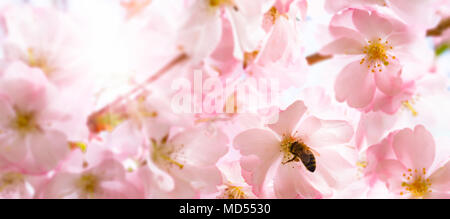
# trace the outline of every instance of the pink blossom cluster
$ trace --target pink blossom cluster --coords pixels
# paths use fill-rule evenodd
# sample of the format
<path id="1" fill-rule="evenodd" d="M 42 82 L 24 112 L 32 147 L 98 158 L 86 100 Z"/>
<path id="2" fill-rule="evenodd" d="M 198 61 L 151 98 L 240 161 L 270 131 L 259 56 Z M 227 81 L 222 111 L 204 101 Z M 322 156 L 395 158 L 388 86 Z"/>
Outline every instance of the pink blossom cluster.
<path id="1" fill-rule="evenodd" d="M 450 0 L 106 0 L 58 0 L 54 1 L 4 1 L 0 10 L 0 198 L 52 199 L 69 198 L 164 198 L 286 199 L 355 198 L 450 198 L 450 113 L 449 58 L 446 51 L 450 48 Z"/>

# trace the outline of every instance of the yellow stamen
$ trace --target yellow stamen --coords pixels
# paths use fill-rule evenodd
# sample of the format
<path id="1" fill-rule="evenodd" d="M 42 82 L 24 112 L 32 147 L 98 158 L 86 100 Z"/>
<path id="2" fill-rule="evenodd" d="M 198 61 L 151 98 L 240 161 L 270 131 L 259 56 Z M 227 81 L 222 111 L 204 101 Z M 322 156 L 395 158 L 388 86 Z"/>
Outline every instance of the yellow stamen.
<path id="1" fill-rule="evenodd" d="M 404 101 L 403 104 L 403 106 L 410 110 L 411 111 L 413 116 L 415 117 L 418 116 L 418 112 L 415 110 L 410 102 L 411 101 Z"/>
<path id="2" fill-rule="evenodd" d="M 167 156 L 163 154 L 159 155 L 164 159 L 170 163 L 175 165 L 179 167 L 181 170 L 184 166 L 184 165 L 178 162 Z"/>
<path id="3" fill-rule="evenodd" d="M 422 198 L 426 196 L 426 195 L 432 191 L 428 188 L 431 186 L 430 180 L 426 178 L 426 170 L 424 167 L 421 172 L 416 169 L 412 171 L 412 169 L 408 169 L 408 172 L 415 172 L 414 173 L 414 175 L 410 174 L 411 176 L 406 177 L 405 178 L 406 174 L 403 174 L 403 178 L 404 177 L 406 181 L 402 182 L 401 185 L 405 190 L 406 192 L 411 194 L 413 198 Z M 404 194 L 402 191 L 400 195 Z"/>
<path id="4" fill-rule="evenodd" d="M 367 161 L 358 161 L 356 164 L 358 167 L 365 168 L 367 167 L 368 163 Z"/>
<path id="5" fill-rule="evenodd" d="M 69 142 L 68 145 L 69 143 L 69 148 L 72 150 L 79 149 L 84 153 L 86 153 L 87 149 L 87 144 L 86 144 L 82 142 Z"/>
<path id="6" fill-rule="evenodd" d="M 234 186 L 227 186 L 229 187 L 225 189 L 224 193 L 224 197 L 230 199 L 246 199 L 247 197 L 242 187 Z"/>
<path id="7" fill-rule="evenodd" d="M 165 150 L 166 145 L 159 146 L 156 142 L 157 141 L 153 141 L 153 145 L 152 160 L 153 160 L 158 163 L 163 163 L 175 165 L 181 169 L 185 168 L 184 167 L 184 165 L 172 158 L 171 154 L 173 154 L 169 151 L 165 151 L 164 148 Z"/>
<path id="8" fill-rule="evenodd" d="M 374 66 L 371 72 L 375 73 L 376 71 L 381 72 L 382 72 L 381 68 L 381 64 L 388 66 L 389 64 L 388 58 L 389 60 L 388 51 L 392 49 L 393 49 L 393 47 L 389 45 L 388 40 L 383 43 L 381 38 L 376 39 L 378 40 L 372 41 L 368 41 L 368 45 L 364 47 L 364 51 L 363 51 L 366 55 L 366 57 L 362 60 L 361 60 L 360 64 L 364 64 L 366 61 L 368 64 L 368 68 L 371 68 L 372 63 Z M 379 68 L 381 69 L 376 69 Z"/>

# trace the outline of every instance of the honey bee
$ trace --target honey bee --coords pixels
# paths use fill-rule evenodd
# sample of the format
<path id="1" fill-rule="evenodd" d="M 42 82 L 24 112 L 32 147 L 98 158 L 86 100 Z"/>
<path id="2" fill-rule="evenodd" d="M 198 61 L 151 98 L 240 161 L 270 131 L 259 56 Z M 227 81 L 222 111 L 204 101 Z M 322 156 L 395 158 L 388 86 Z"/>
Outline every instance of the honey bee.
<path id="1" fill-rule="evenodd" d="M 289 150 L 294 156 L 293 158 L 286 162 L 286 163 L 293 162 L 291 161 L 298 162 L 300 159 L 308 171 L 313 172 L 315 171 L 316 167 L 316 160 L 314 155 L 310 148 L 303 143 L 301 142 L 296 141 L 296 142 L 291 143 Z"/>

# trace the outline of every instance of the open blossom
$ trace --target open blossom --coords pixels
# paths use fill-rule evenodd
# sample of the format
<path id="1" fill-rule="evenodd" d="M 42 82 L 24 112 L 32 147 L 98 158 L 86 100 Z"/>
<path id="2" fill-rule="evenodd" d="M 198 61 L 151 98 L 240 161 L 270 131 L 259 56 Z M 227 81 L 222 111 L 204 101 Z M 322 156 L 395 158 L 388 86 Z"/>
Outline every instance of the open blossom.
<path id="1" fill-rule="evenodd" d="M 448 80 L 443 76 L 439 74 L 427 74 L 416 82 L 411 88 L 393 98 L 380 99 L 377 103 L 382 103 L 382 107 L 381 111 L 364 113 L 360 118 L 355 138 L 357 146 L 363 150 L 367 147 L 380 142 L 389 132 L 421 124 L 427 126 L 432 132 L 444 129 L 450 121 L 450 117 L 443 115 L 437 116 L 443 111 L 450 109 L 448 85 Z M 439 108 L 434 104 L 439 101 Z"/>
<path id="2" fill-rule="evenodd" d="M 26 66 L 19 62 L 12 64 L 8 67 L 0 85 L 0 152 L 0 156 L 12 164 L 26 169 L 31 172 L 46 172 L 56 167 L 61 160 L 65 158 L 69 151 L 68 143 L 65 134 L 51 127 L 52 122 L 58 121 L 58 113 L 54 111 L 50 108 L 51 87 L 43 76 L 41 72 Z"/>
<path id="3" fill-rule="evenodd" d="M 278 123 L 267 125 L 272 131 L 261 129 L 250 129 L 238 135 L 234 140 L 234 145 L 243 156 L 241 163 L 243 175 L 247 182 L 253 186 L 253 192 L 259 196 L 263 195 L 263 190 L 265 183 L 269 177 L 269 169 L 274 168 L 277 170 L 273 179 L 275 195 L 280 198 L 319 198 L 328 194 L 326 183 L 333 185 L 339 181 L 337 176 L 333 174 L 332 168 L 344 168 L 351 166 L 337 152 L 333 151 L 332 146 L 348 143 L 353 134 L 353 128 L 345 121 L 322 120 L 313 116 L 304 116 L 307 109 L 302 101 L 297 101 L 280 113 Z M 299 121 L 300 125 L 296 128 Z"/>
<path id="4" fill-rule="evenodd" d="M 450 163 L 447 162 L 436 167 L 435 161 L 435 142 L 432 135 L 426 130 L 424 126 L 418 125 L 413 129 L 404 129 L 397 132 L 392 135 L 392 139 L 378 146 L 372 147 L 384 147 L 384 150 L 377 150 L 374 155 L 379 159 L 377 164 L 375 170 L 381 180 L 385 182 L 391 192 L 398 197 L 419 198 L 446 198 L 450 197 L 449 181 L 450 173 Z"/>
<path id="5" fill-rule="evenodd" d="M 86 73 L 86 67 L 82 65 L 83 58 L 80 54 L 81 45 L 79 42 L 75 24 L 69 19 L 67 15 L 60 13 L 51 9 L 35 8 L 27 6 L 11 6 L 4 9 L 0 12 L 1 20 L 4 20 L 5 38 L 3 42 L 4 56 L 7 61 L 21 61 L 33 68 L 41 70 L 53 84 L 60 86 L 72 84 L 83 77 L 80 77 Z"/>
<path id="6" fill-rule="evenodd" d="M 393 96 L 402 91 L 406 85 L 402 75 L 403 71 L 403 65 L 408 58 L 404 55 L 407 50 L 409 45 L 414 41 L 414 36 L 404 24 L 397 20 L 383 15 L 376 11 L 371 11 L 356 9 L 349 9 L 336 17 L 331 21 L 330 29 L 331 33 L 337 38 L 334 41 L 325 46 L 320 53 L 328 54 L 347 55 L 351 63 L 344 67 L 336 79 L 335 86 L 336 97 L 338 101 L 347 102 L 350 107 L 359 108 L 363 108 L 369 105 L 373 101 L 376 91 L 380 91 L 389 96 Z M 347 19 L 351 19 L 350 23 Z"/>
<path id="7" fill-rule="evenodd" d="M 216 192 L 216 187 L 222 183 L 222 178 L 219 170 L 216 165 L 219 159 L 226 154 L 228 150 L 226 146 L 228 139 L 221 131 L 212 127 L 197 127 L 182 132 L 170 138 L 164 138 L 158 141 L 152 140 L 147 157 L 138 171 L 148 198 L 192 198 L 199 197 L 200 191 L 207 194 Z"/>
<path id="8" fill-rule="evenodd" d="M 81 173 L 63 172 L 56 173 L 50 180 L 49 182 L 44 185 L 37 195 L 40 198 L 93 198 L 97 199 L 104 198 L 137 198 L 131 184 L 127 183 L 125 177 L 126 171 L 120 162 L 108 158 L 96 166 L 83 171 Z"/>

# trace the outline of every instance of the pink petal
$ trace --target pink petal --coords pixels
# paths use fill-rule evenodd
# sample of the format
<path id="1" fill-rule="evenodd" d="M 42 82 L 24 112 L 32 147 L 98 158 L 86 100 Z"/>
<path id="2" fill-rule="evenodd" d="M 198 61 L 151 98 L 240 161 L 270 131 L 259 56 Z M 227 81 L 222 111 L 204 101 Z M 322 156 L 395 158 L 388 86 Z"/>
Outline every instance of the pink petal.
<path id="1" fill-rule="evenodd" d="M 431 182 L 432 183 L 431 188 L 439 191 L 450 193 L 450 161 L 448 161 L 444 166 L 440 168 L 432 174 L 429 178 Z"/>
<path id="2" fill-rule="evenodd" d="M 39 196 L 42 198 L 55 199 L 66 198 L 70 196 L 76 192 L 77 191 L 76 184 L 76 180 L 77 180 L 79 176 L 78 174 L 66 173 L 57 173 L 45 187 L 42 191 Z"/>
<path id="3" fill-rule="evenodd" d="M 442 192 L 433 192 L 429 193 L 426 197 L 428 199 L 450 199 L 450 193 L 446 192 L 448 193 Z"/>
<path id="4" fill-rule="evenodd" d="M 222 32 L 222 25 L 221 18 L 215 13 L 211 13 L 211 11 L 206 10 L 208 6 L 204 2 L 200 1 L 196 1 L 188 11 L 188 14 L 181 27 L 179 33 L 179 39 L 177 39 L 187 53 L 196 61 L 201 60 L 206 57 L 210 55 L 215 49 L 219 43 L 221 38 Z"/>
<path id="5" fill-rule="evenodd" d="M 345 121 L 333 120 L 322 120 L 315 117 L 311 116 L 302 121 L 298 130 L 300 135 L 303 139 L 306 144 L 311 147 L 318 147 L 331 146 L 341 144 L 348 142 L 352 138 L 353 134 L 353 127 L 349 123 Z"/>
<path id="6" fill-rule="evenodd" d="M 151 162 L 148 162 L 147 165 L 148 168 L 140 168 L 138 174 L 139 176 L 142 180 L 144 184 L 148 187 L 147 190 L 157 189 L 164 192 L 168 192 L 172 191 L 175 187 L 175 183 L 173 177 L 168 174 L 167 172 L 163 171 L 157 167 Z"/>
<path id="7" fill-rule="evenodd" d="M 320 197 L 320 193 L 308 180 L 304 175 L 304 170 L 299 167 L 300 163 L 287 163 L 289 164 L 281 165 L 278 167 L 274 181 L 274 185 L 275 195 L 279 198 L 283 199 L 304 198 L 315 198 Z"/>
<path id="8" fill-rule="evenodd" d="M 355 26 L 361 33 L 365 35 L 368 40 L 372 40 L 378 38 L 383 38 L 391 33 L 393 29 L 392 23 L 390 23 L 387 19 L 382 17 L 376 12 L 372 11 L 370 15 L 368 11 L 356 9 L 353 14 L 353 22 Z"/>
<path id="9" fill-rule="evenodd" d="M 379 162 L 376 172 L 380 178 L 381 179 L 386 182 L 389 189 L 392 192 L 399 195 L 400 193 L 404 188 L 401 186 L 403 181 L 402 174 L 406 173 L 407 172 L 407 168 L 400 162 L 396 160 L 384 160 Z"/>
<path id="10" fill-rule="evenodd" d="M 289 52 L 290 47 L 293 43 L 291 42 L 293 41 L 290 36 L 294 35 L 290 29 L 292 27 L 286 19 L 280 18 L 275 24 L 270 34 L 268 39 L 266 40 L 265 45 L 262 49 L 260 53 L 258 58 L 258 62 L 260 65 L 264 65 L 267 63 L 275 62 L 281 59 L 285 54 Z"/>
<path id="11" fill-rule="evenodd" d="M 364 46 L 360 41 L 349 38 L 340 38 L 328 44 L 323 48 L 321 49 L 320 53 L 323 54 L 341 54 L 345 55 L 356 54 L 363 54 L 363 48 Z"/>
<path id="12" fill-rule="evenodd" d="M 404 129 L 398 132 L 394 137 L 393 143 L 393 147 L 394 151 L 398 158 L 403 164 L 409 168 L 418 169 L 426 168 L 428 170 L 434 160 L 435 156 L 435 143 L 432 135 L 426 130 L 424 126 L 418 124 L 414 130 L 408 129 Z"/>
<path id="13" fill-rule="evenodd" d="M 36 133 L 30 136 L 30 148 L 35 160 L 35 167 L 42 171 L 47 171 L 52 169 L 56 167 L 61 160 L 65 159 L 69 152 L 69 148 L 66 136 L 58 131 L 47 131 L 44 133 Z"/>
<path id="14" fill-rule="evenodd" d="M 408 32 L 396 32 L 398 33 L 394 33 L 388 36 L 387 40 L 391 46 L 392 44 L 395 49 L 397 46 L 401 46 L 403 45 L 412 43 L 415 39 L 416 41 L 417 36 L 412 33 Z"/>
<path id="15" fill-rule="evenodd" d="M 202 166 L 184 165 L 183 169 L 178 168 L 174 168 L 170 171 L 178 178 L 182 179 L 190 184 L 195 189 L 205 193 L 213 193 L 217 191 L 217 186 L 221 185 L 223 180 L 220 170 L 215 166 Z M 178 183 L 178 181 L 175 182 Z"/>
<path id="16" fill-rule="evenodd" d="M 388 160 L 390 159 L 395 160 L 396 156 L 392 148 L 392 143 L 394 134 L 392 132 L 389 136 L 384 139 L 379 143 L 371 146 L 367 149 L 366 156 L 366 161 L 368 162 L 368 166 L 366 168 L 366 172 L 372 172 L 376 170 L 379 161 Z"/>
<path id="17" fill-rule="evenodd" d="M 9 132 L 0 136 L 0 156 L 1 156 L 6 160 L 13 163 L 18 163 L 22 161 L 26 158 L 27 152 L 27 140 L 26 136 L 21 136 L 20 134 L 16 133 Z"/>
<path id="18" fill-rule="evenodd" d="M 264 36 L 264 31 L 261 25 L 263 20 L 263 3 L 256 1 L 245 1 L 239 0 L 234 2 L 239 9 L 238 11 L 232 9 L 228 10 L 229 18 L 233 27 L 234 34 L 235 38 L 235 42 L 240 45 L 240 49 L 246 52 L 251 52 L 257 49 L 258 45 Z"/>
<path id="19" fill-rule="evenodd" d="M 212 127 L 204 129 L 201 128 L 188 130 L 176 136 L 171 140 L 171 144 L 182 146 L 180 153 L 187 159 L 184 161 L 180 160 L 180 162 L 185 163 L 201 166 L 213 165 L 222 157 L 229 151 L 227 145 L 229 141 L 227 136 L 221 131 Z"/>
<path id="20" fill-rule="evenodd" d="M 353 9 L 343 10 L 342 12 L 335 15 L 330 22 L 329 30 L 332 35 L 336 38 L 340 38 L 342 37 L 349 38 L 355 40 L 356 40 L 362 43 L 366 43 L 366 41 L 364 37 L 360 32 L 356 31 L 356 29 L 354 26 L 353 21 L 352 19 L 354 10 Z"/>
<path id="21" fill-rule="evenodd" d="M 433 1 L 415 0 L 389 0 L 388 2 L 390 7 L 396 14 L 402 18 L 409 24 L 423 28 L 430 25 L 433 20 L 433 14 L 435 10 L 433 6 Z"/>
<path id="22" fill-rule="evenodd" d="M 0 96 L 0 129 L 2 129 L 5 127 L 10 125 L 11 120 L 15 117 L 15 113 L 10 104 L 6 99 Z"/>
<path id="23" fill-rule="evenodd" d="M 103 181 L 108 181 L 121 180 L 125 178 L 125 170 L 122 164 L 119 162 L 115 160 L 111 159 L 107 159 L 101 163 L 97 166 L 91 169 L 90 172 L 98 177 Z"/>
<path id="24" fill-rule="evenodd" d="M 177 179 L 174 189 L 170 192 L 163 192 L 156 190 L 152 190 L 149 195 L 150 195 L 150 198 L 155 199 L 191 199 L 198 198 L 198 193 L 188 181 Z"/>
<path id="25" fill-rule="evenodd" d="M 281 136 L 286 135 L 290 135 L 294 129 L 297 124 L 300 120 L 307 109 L 303 102 L 304 101 L 297 101 L 292 104 L 285 110 L 280 112 L 278 121 L 276 123 L 268 125 L 269 129 L 270 128 Z"/>
<path id="26" fill-rule="evenodd" d="M 387 95 L 392 96 L 393 96 L 401 92 L 403 84 L 403 81 L 401 77 L 402 69 L 398 61 L 391 61 L 389 65 L 383 69 L 382 68 L 382 72 L 375 72 L 375 82 L 377 86 L 381 91 Z"/>
<path id="27" fill-rule="evenodd" d="M 370 104 L 374 96 L 375 92 L 375 85 L 373 79 L 373 75 L 369 71 L 366 65 L 362 63 L 361 65 L 359 61 L 355 61 L 345 67 L 338 76 L 336 80 L 335 85 L 336 99 L 341 102 L 347 101 L 348 105 L 355 108 L 362 108 Z"/>
<path id="28" fill-rule="evenodd" d="M 234 145 L 236 149 L 240 150 L 240 153 L 244 156 L 241 160 L 241 166 L 244 172 L 248 172 L 248 174 L 243 175 L 246 180 L 253 188 L 255 195 L 259 195 L 262 191 L 262 187 L 265 181 L 266 176 L 269 169 L 281 155 L 280 150 L 280 140 L 275 135 L 275 134 L 269 131 L 258 129 L 253 129 L 251 130 L 245 131 L 237 136 L 234 140 Z"/>
<path id="29" fill-rule="evenodd" d="M 336 189 L 343 188 L 353 181 L 357 172 L 354 165 L 346 158 L 342 156 L 340 152 L 333 148 L 327 148 L 325 149 L 319 149 L 315 155 L 317 168 L 316 171 L 311 175 L 320 179 L 319 183 L 318 181 L 314 184 L 318 186 L 320 181 L 323 181 L 323 187 L 328 188 L 330 187 Z"/>
<path id="30" fill-rule="evenodd" d="M 7 69 L 5 75 L 9 75 L 2 82 L 0 85 L 0 93 L 4 96 L 9 98 L 8 100 L 21 110 L 28 112 L 40 112 L 44 108 L 47 103 L 47 95 L 48 81 L 39 70 L 29 68 L 22 63 L 18 62 L 13 62 Z"/>
<path id="31" fill-rule="evenodd" d="M 111 134 L 111 136 L 107 139 L 107 143 L 108 147 L 122 156 L 127 157 L 133 156 L 137 156 L 140 146 L 142 143 L 142 138 L 143 136 L 141 130 L 134 126 L 133 121 L 126 121 L 115 128 Z"/>

